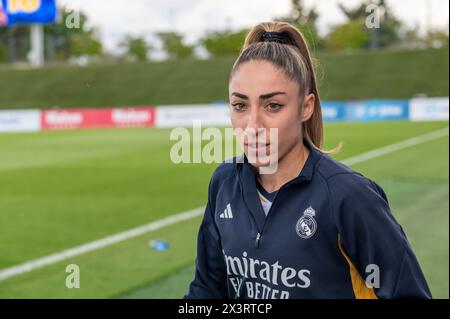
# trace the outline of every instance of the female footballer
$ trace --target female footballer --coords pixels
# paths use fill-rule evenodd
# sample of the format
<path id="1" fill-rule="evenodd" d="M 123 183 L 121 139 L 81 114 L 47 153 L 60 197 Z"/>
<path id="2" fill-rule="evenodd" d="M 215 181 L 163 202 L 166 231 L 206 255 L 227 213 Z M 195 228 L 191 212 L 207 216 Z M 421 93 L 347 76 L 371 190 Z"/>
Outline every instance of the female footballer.
<path id="1" fill-rule="evenodd" d="M 321 298 L 432 298 L 421 269 L 404 232 L 391 213 L 386 194 L 376 183 L 333 159 L 322 149 L 323 129 L 320 100 L 311 57 L 304 38 L 298 29 L 286 22 L 257 24 L 247 35 L 242 51 L 232 67 L 229 80 L 229 95 L 233 128 L 241 133 L 237 136 L 245 154 L 218 166 L 210 181 L 207 206 L 199 229 L 195 276 L 184 298 L 252 298 L 256 299 Z M 273 166 L 274 153 L 277 161 Z"/>

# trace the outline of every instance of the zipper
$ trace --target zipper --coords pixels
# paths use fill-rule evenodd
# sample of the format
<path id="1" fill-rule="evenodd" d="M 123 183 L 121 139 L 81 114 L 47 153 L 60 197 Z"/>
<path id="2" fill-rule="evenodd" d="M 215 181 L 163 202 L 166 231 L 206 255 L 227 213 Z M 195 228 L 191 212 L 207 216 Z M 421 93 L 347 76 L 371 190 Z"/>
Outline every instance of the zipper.
<path id="1" fill-rule="evenodd" d="M 255 241 L 255 248 L 257 248 L 258 249 L 260 244 L 260 240 L 266 224 L 269 217 L 270 212 L 271 212 L 279 193 L 285 185 L 283 185 L 278 191 L 272 203 L 272 205 L 270 208 L 264 221 L 262 229 L 257 233 Z"/>
<path id="2" fill-rule="evenodd" d="M 257 234 L 255 242 L 255 247 L 258 248 L 259 248 L 260 239 L 267 223 L 269 216 L 274 207 L 279 194 L 282 190 L 290 185 L 293 181 L 291 181 L 286 184 L 283 185 L 277 192 L 270 208 L 264 221 L 263 226 L 260 232 Z"/>
<path id="3" fill-rule="evenodd" d="M 256 236 L 255 244 L 255 248 L 259 248 L 259 243 L 261 235 L 259 232 L 258 232 Z"/>
<path id="4" fill-rule="evenodd" d="M 258 249 L 260 244 L 260 240 L 263 232 L 267 223 L 267 221 L 271 212 L 272 211 L 279 194 L 281 190 L 289 185 L 294 181 L 291 181 L 286 184 L 285 184 L 280 188 L 275 196 L 275 197 L 270 208 L 264 221 L 263 226 L 261 230 L 258 229 L 257 223 L 252 214 L 250 214 L 253 221 L 255 225 L 258 230 L 258 232 L 255 239 L 255 248 Z M 241 191 L 241 196 L 244 198 L 242 181 L 241 181 L 239 173 L 238 174 L 238 180 L 240 185 Z"/>

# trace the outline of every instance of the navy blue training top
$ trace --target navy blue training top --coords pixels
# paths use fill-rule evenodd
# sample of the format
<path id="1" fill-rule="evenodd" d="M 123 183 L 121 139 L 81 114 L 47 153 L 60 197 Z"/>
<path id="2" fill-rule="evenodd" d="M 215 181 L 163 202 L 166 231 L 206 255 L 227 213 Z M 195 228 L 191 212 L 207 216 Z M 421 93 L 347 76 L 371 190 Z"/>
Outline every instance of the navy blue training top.
<path id="1" fill-rule="evenodd" d="M 379 185 L 314 148 L 305 140 L 309 155 L 300 174 L 279 189 L 266 216 L 258 196 L 254 167 L 248 161 L 245 155 L 220 164 L 213 174 L 209 186 L 208 201 L 198 234 L 195 276 L 183 298 L 247 298 L 254 299 L 323 298 L 431 298 L 431 294 L 421 269 L 402 228 L 391 213 L 386 195 Z"/>
<path id="2" fill-rule="evenodd" d="M 273 202 L 274 199 L 276 195 L 277 191 L 274 191 L 270 193 L 260 184 L 258 180 L 256 180 L 256 183 L 257 189 L 264 197 L 272 202 Z"/>

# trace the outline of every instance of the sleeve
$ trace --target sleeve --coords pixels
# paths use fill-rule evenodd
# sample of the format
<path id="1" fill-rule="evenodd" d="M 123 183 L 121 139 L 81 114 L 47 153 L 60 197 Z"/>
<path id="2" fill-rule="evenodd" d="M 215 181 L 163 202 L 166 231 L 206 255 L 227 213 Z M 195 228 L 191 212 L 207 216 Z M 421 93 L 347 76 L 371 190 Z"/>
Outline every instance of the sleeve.
<path id="1" fill-rule="evenodd" d="M 195 273 L 193 281 L 189 284 L 188 292 L 182 297 L 185 299 L 223 299 L 228 298 L 227 279 L 227 271 L 224 257 L 222 252 L 220 236 L 216 225 L 213 218 L 214 212 L 210 194 L 211 190 L 211 184 L 210 182 L 208 201 L 202 222 L 199 229 L 197 243 L 197 255 L 195 263 Z"/>
<path id="2" fill-rule="evenodd" d="M 379 185 L 361 175 L 353 174 L 344 178 L 334 178 L 330 185 L 330 191 L 332 198 L 334 210 L 334 216 L 339 236 L 340 246 L 344 251 L 347 261 L 354 266 L 365 283 L 370 282 L 376 298 L 432 298 L 431 294 L 428 286 L 417 259 L 402 228 L 391 213 L 386 195 Z"/>

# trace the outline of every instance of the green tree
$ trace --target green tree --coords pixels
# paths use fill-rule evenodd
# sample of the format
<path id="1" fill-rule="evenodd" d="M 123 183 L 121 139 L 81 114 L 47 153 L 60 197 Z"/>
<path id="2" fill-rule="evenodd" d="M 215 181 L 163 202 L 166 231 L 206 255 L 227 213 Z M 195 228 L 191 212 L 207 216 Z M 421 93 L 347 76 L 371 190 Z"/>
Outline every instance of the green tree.
<path id="1" fill-rule="evenodd" d="M 244 29 L 236 32 L 228 31 L 214 32 L 210 32 L 199 41 L 208 51 L 211 55 L 215 57 L 228 56 L 234 56 L 238 54 L 243 45 L 248 29 Z"/>
<path id="2" fill-rule="evenodd" d="M 302 33 L 310 48 L 317 49 L 322 48 L 322 40 L 318 32 L 317 25 L 317 20 L 319 15 L 316 8 L 306 8 L 302 0 L 291 0 L 291 9 L 287 16 L 276 18 L 275 21 L 281 21 L 290 23 L 298 28 Z"/>
<path id="3" fill-rule="evenodd" d="M 27 61 L 27 55 L 30 49 L 30 27 L 26 25 L 21 25 L 17 24 L 12 26 L 6 27 L 0 27 L 0 42 L 6 49 L 6 54 L 11 62 L 23 61 Z"/>
<path id="4" fill-rule="evenodd" d="M 433 30 L 427 34 L 426 39 L 427 44 L 433 46 L 447 46 L 448 48 L 449 42 L 449 37 L 448 30 Z"/>
<path id="5" fill-rule="evenodd" d="M 411 47 L 424 47 L 425 45 L 425 41 L 421 35 L 420 36 L 419 28 L 418 26 L 414 26 L 416 27 L 406 28 L 403 32 L 402 39 L 405 45 Z"/>
<path id="6" fill-rule="evenodd" d="M 400 30 L 402 26 L 400 21 L 393 13 L 391 9 L 387 4 L 385 0 L 380 0 L 376 1 L 370 0 L 366 0 L 355 7 L 351 8 L 346 7 L 342 3 L 338 5 L 342 12 L 347 18 L 350 24 L 351 22 L 358 21 L 364 28 L 365 26 L 370 34 L 370 40 L 369 44 L 371 48 L 385 47 L 399 43 L 400 39 Z M 369 29 L 366 25 L 366 20 L 370 14 L 375 14 L 379 20 L 379 27 Z M 375 4 L 377 9 L 373 12 L 367 11 L 369 5 Z"/>
<path id="7" fill-rule="evenodd" d="M 0 43 L 0 63 L 6 62 L 8 59 L 8 50 L 6 45 L 2 43 Z"/>
<path id="8" fill-rule="evenodd" d="M 139 61 L 147 61 L 148 59 L 148 55 L 150 48 L 150 47 L 146 42 L 144 38 L 140 37 L 135 37 L 127 36 L 123 42 L 121 44 L 122 47 L 126 48 L 126 54 L 133 59 Z"/>
<path id="9" fill-rule="evenodd" d="M 55 57 L 59 60 L 63 60 L 68 58 L 71 56 L 81 56 L 85 55 L 90 56 L 94 56 L 101 55 L 103 51 L 102 45 L 95 33 L 95 29 L 88 26 L 88 19 L 86 14 L 81 11 L 75 11 L 63 6 L 59 7 L 60 17 L 55 24 L 44 25 L 44 29 L 46 41 L 45 45 L 47 54 L 51 59 Z"/>
<path id="10" fill-rule="evenodd" d="M 367 28 L 366 28 L 362 19 L 356 19 L 358 20 L 353 20 L 347 23 L 336 26 L 324 39 L 325 47 L 330 50 L 357 49 L 366 48 L 369 44 L 371 35 Z"/>
<path id="11" fill-rule="evenodd" d="M 69 42 L 70 52 L 72 56 L 85 56 L 83 55 L 92 56 L 98 56 L 102 54 L 102 45 L 100 41 L 90 35 L 91 34 L 82 33 L 80 34 L 75 34 L 71 36 Z"/>
<path id="12" fill-rule="evenodd" d="M 175 32 L 161 32 L 157 34 L 157 35 L 163 43 L 163 47 L 164 51 L 169 55 L 169 59 L 177 59 L 191 57 L 193 54 L 193 46 L 191 46 L 184 44 L 182 35 Z"/>
<path id="13" fill-rule="evenodd" d="M 81 11 L 73 11 L 64 6 L 58 7 L 59 17 L 55 23 L 44 25 L 44 38 L 45 42 L 44 46 L 47 60 L 65 60 L 71 56 L 92 55 L 100 55 L 102 52 L 102 45 L 100 41 L 96 36 L 94 28 L 88 26 L 88 17 Z M 30 26 L 17 24 L 9 27 L 0 27 L 0 44 L 6 46 L 12 61 L 27 60 L 27 55 L 30 48 Z"/>

